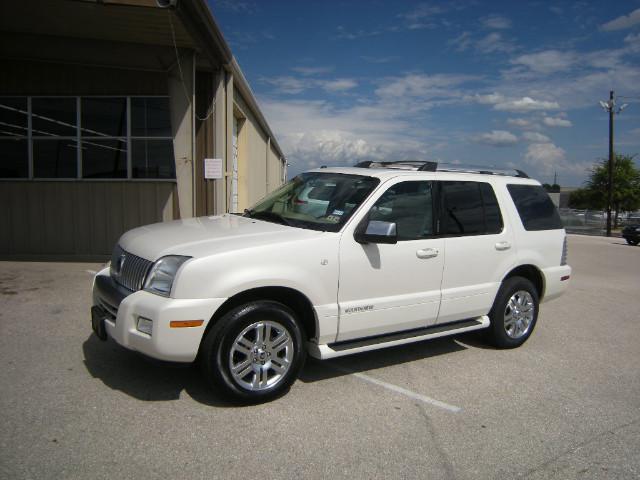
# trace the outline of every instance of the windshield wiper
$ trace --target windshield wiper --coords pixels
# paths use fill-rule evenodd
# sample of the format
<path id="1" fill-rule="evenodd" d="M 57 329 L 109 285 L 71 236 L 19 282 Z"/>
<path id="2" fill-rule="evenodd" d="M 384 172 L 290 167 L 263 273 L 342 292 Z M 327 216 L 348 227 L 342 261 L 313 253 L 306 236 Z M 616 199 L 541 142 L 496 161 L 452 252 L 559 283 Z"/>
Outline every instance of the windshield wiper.
<path id="1" fill-rule="evenodd" d="M 244 211 L 245 216 L 252 218 L 268 221 L 279 223 L 284 225 L 291 226 L 291 223 L 281 215 L 274 212 L 268 211 L 258 211 L 246 209 Z"/>

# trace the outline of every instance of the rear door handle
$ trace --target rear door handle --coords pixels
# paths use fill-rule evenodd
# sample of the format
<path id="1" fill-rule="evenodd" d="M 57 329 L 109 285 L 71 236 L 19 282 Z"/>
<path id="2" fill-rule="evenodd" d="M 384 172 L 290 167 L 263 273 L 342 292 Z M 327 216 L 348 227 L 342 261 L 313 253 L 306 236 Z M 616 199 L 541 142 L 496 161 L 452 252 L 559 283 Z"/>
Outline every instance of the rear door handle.
<path id="1" fill-rule="evenodd" d="M 439 253 L 439 250 L 434 248 L 425 248 L 427 249 L 423 249 L 416 251 L 417 258 L 426 259 L 437 257 Z"/>
<path id="2" fill-rule="evenodd" d="M 505 241 L 501 242 L 497 242 L 495 245 L 495 249 L 499 251 L 502 251 L 507 250 L 511 248 L 511 244 L 509 242 Z"/>

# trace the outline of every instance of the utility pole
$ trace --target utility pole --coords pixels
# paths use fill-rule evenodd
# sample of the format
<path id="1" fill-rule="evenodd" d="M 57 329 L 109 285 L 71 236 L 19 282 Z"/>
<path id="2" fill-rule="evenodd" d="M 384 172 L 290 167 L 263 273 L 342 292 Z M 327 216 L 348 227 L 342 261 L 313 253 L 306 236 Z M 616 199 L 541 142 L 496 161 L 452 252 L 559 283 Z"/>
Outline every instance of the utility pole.
<path id="1" fill-rule="evenodd" d="M 608 174 L 608 185 L 607 208 L 607 217 L 606 236 L 611 237 L 611 220 L 612 206 L 613 184 L 614 149 L 614 141 L 613 137 L 614 133 L 614 110 L 615 106 L 614 91 L 610 90 L 609 107 L 609 151 Z"/>
<path id="2" fill-rule="evenodd" d="M 607 194 L 607 213 L 606 236 L 611 237 L 611 223 L 613 196 L 613 186 L 614 156 L 614 114 L 619 114 L 623 109 L 627 107 L 627 103 L 622 105 L 616 110 L 615 94 L 613 90 L 611 90 L 609 100 L 608 102 L 600 101 L 600 105 L 609 115 L 609 150 L 608 171 Z"/>

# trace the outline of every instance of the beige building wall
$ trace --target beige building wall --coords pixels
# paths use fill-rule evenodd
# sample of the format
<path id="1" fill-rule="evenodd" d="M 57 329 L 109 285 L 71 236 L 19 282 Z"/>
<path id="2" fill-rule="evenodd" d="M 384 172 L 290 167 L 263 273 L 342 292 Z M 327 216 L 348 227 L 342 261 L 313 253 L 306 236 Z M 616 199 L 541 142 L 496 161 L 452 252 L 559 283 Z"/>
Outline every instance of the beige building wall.
<path id="1" fill-rule="evenodd" d="M 197 28 L 190 29 L 179 14 L 196 7 L 206 9 L 206 1 L 197 0 L 178 11 L 157 8 L 153 0 L 148 7 L 102 5 L 92 2 L 22 0 L 18 2 L 0 2 L 0 60 L 0 96 L 169 96 L 170 102 L 176 180 L 107 179 L 97 180 L 83 178 L 42 180 L 38 179 L 0 180 L 0 257 L 105 258 L 123 232 L 141 225 L 197 215 L 219 214 L 231 211 L 230 193 L 232 150 L 231 134 L 234 115 L 239 120 L 238 212 L 252 205 L 283 182 L 284 158 L 231 51 L 223 54 L 207 50 L 213 42 Z M 204 158 L 223 159 L 224 178 L 217 180 L 204 179 Z M 64 22 L 49 22 L 50 11 L 64 11 Z M 169 24 L 169 14 L 172 19 L 181 66 L 176 63 L 176 48 Z M 191 12 L 192 17 L 201 20 L 202 15 Z"/>
<path id="2" fill-rule="evenodd" d="M 279 187 L 283 182 L 283 160 L 272 145 L 271 140 L 261 128 L 257 120 L 240 94 L 237 91 L 234 98 L 235 104 L 234 114 L 239 121 L 239 211 L 250 207 L 270 192 Z"/>

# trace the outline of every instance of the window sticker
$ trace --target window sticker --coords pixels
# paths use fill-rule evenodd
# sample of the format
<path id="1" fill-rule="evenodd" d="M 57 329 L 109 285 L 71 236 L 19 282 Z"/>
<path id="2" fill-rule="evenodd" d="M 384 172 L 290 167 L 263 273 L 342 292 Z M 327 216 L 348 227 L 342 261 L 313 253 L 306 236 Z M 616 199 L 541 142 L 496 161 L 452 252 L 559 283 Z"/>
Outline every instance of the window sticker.
<path id="1" fill-rule="evenodd" d="M 345 213 L 344 212 L 343 210 L 339 210 L 337 209 L 333 211 L 331 215 L 334 215 L 341 216 Z"/>

